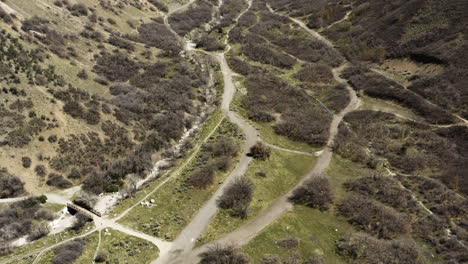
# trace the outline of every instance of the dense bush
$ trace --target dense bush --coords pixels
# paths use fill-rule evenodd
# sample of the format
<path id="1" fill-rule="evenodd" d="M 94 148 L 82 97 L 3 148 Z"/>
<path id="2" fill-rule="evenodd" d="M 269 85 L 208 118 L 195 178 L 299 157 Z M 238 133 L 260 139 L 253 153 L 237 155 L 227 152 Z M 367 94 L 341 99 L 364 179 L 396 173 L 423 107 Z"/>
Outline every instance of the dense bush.
<path id="1" fill-rule="evenodd" d="M 159 48 L 174 54 L 178 54 L 182 49 L 181 43 L 175 35 L 162 23 L 153 22 L 143 24 L 138 27 L 138 36 L 134 39 L 144 43 L 149 46 Z"/>
<path id="2" fill-rule="evenodd" d="M 36 240 L 45 236 L 49 234 L 50 230 L 49 223 L 45 221 L 40 221 L 38 222 L 32 222 L 30 229 L 28 238 L 31 240 Z"/>
<path id="3" fill-rule="evenodd" d="M 375 73 L 363 72 L 358 70 L 348 78 L 351 85 L 357 90 L 363 90 L 367 95 L 387 100 L 391 100 L 396 102 L 415 111 L 427 120 L 428 122 L 436 124 L 449 124 L 455 121 L 454 117 L 444 109 L 441 108 L 427 102 L 420 96 L 408 90 L 396 83 L 388 80 L 384 77 Z"/>
<path id="4" fill-rule="evenodd" d="M 72 186 L 72 183 L 64 178 L 63 176 L 55 173 L 50 173 L 46 182 L 47 185 L 57 187 L 63 189 L 68 188 Z"/>
<path id="5" fill-rule="evenodd" d="M 383 205 L 377 202 L 361 196 L 352 195 L 345 198 L 338 206 L 338 210 L 339 214 L 349 219 L 350 222 L 355 224 L 366 231 L 381 238 L 389 239 L 398 237 L 407 233 L 410 231 L 411 222 L 408 215 L 398 212 L 392 208 Z"/>
<path id="6" fill-rule="evenodd" d="M 231 210 L 231 214 L 237 217 L 246 218 L 249 205 L 253 196 L 254 187 L 252 183 L 246 178 L 241 177 L 236 179 L 228 186 L 224 190 L 222 196 L 221 195 L 217 201 L 217 204 L 219 208 L 227 210 Z"/>
<path id="7" fill-rule="evenodd" d="M 333 201 L 333 193 L 330 184 L 326 175 L 315 175 L 314 177 L 295 190 L 289 200 L 296 204 L 301 204 L 309 207 L 316 208 L 323 210 L 328 210 Z"/>
<path id="8" fill-rule="evenodd" d="M 106 261 L 109 256 L 109 252 L 106 250 L 100 250 L 96 256 L 95 261 L 99 263 L 102 263 Z"/>
<path id="9" fill-rule="evenodd" d="M 367 235 L 358 233 L 350 236 L 350 237 L 343 239 L 338 242 L 338 251 L 345 256 L 351 258 L 352 263 L 361 264 L 399 263 L 400 264 L 421 264 L 426 262 L 416 243 L 412 240 L 408 239 L 402 240 L 380 240 Z"/>
<path id="10" fill-rule="evenodd" d="M 199 255 L 200 259 L 200 264 L 246 264 L 250 263 L 248 257 L 243 253 L 239 249 L 232 246 L 224 246 L 217 244 L 208 249 L 208 250 L 204 252 Z"/>
<path id="11" fill-rule="evenodd" d="M 31 159 L 28 157 L 22 157 L 22 166 L 25 168 L 29 168 L 31 165 Z"/>
<path id="12" fill-rule="evenodd" d="M 2 168 L 0 168 L 0 198 L 9 198 L 16 197 L 22 195 L 25 191 L 24 187 L 24 183 L 16 176 L 9 173 L 6 169 Z"/>
<path id="13" fill-rule="evenodd" d="M 344 185 L 346 189 L 353 191 L 367 197 L 371 197 L 400 211 L 404 211 L 412 213 L 418 213 L 420 209 L 418 202 L 409 191 L 401 187 L 397 180 L 388 176 L 377 175 L 371 176 L 363 177 L 346 182 Z"/>
<path id="14" fill-rule="evenodd" d="M 58 246 L 54 249 L 55 256 L 52 260 L 52 264 L 65 264 L 72 263 L 83 253 L 84 247 L 86 243 L 85 239 L 79 238 L 71 241 Z"/>
<path id="15" fill-rule="evenodd" d="M 215 171 L 213 166 L 207 165 L 203 167 L 192 173 L 187 182 L 191 185 L 195 187 L 200 189 L 204 189 L 210 186 L 214 181 Z"/>
<path id="16" fill-rule="evenodd" d="M 135 45 L 129 41 L 119 37 L 112 35 L 107 42 L 119 48 L 127 50 L 131 52 L 135 51 Z"/>
<path id="17" fill-rule="evenodd" d="M 257 142 L 255 145 L 250 148 L 250 150 L 249 155 L 255 159 L 262 160 L 264 161 L 265 160 L 269 159 L 271 154 L 271 148 L 261 142 Z"/>
<path id="18" fill-rule="evenodd" d="M 44 165 L 37 165 L 34 170 L 35 170 L 36 174 L 41 177 L 44 177 L 46 174 L 46 169 Z"/>
<path id="19" fill-rule="evenodd" d="M 124 54 L 122 53 L 116 53 L 112 54 L 104 52 L 98 59 L 96 64 L 93 69 L 96 73 L 104 76 L 110 81 L 115 81 L 122 82 L 127 81 L 138 73 L 140 66 Z"/>
<path id="20" fill-rule="evenodd" d="M 180 35 L 185 35 L 192 30 L 201 26 L 201 25 L 210 21 L 212 16 L 211 15 L 213 5 L 208 2 L 204 0 L 197 0 L 195 4 L 190 6 L 186 11 L 173 14 L 169 17 L 169 22 L 174 30 Z"/>

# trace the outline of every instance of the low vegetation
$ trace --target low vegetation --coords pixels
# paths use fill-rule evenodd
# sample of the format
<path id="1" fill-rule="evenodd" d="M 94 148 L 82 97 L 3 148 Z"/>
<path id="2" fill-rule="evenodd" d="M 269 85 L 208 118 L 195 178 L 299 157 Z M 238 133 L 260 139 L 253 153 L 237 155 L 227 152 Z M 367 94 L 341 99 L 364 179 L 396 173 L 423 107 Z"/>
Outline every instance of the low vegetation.
<path id="1" fill-rule="evenodd" d="M 247 179 L 242 177 L 234 180 L 230 185 L 225 188 L 223 193 L 219 199 L 217 200 L 217 204 L 220 209 L 229 210 L 232 216 L 243 218 L 246 218 L 248 214 L 248 208 L 252 199 L 254 190 L 254 185 Z"/>
<path id="2" fill-rule="evenodd" d="M 304 205 L 312 208 L 316 208 L 322 210 L 327 210 L 333 202 L 333 193 L 331 189 L 330 184 L 326 175 L 316 175 L 311 179 L 309 180 L 301 186 L 299 188 L 295 189 L 291 197 L 288 198 L 292 203 Z"/>
<path id="3" fill-rule="evenodd" d="M 15 240 L 24 236 L 27 236 L 29 240 L 36 240 L 48 234 L 50 230 L 47 222 L 54 220 L 54 213 L 50 210 L 43 207 L 41 203 L 45 203 L 46 198 L 40 197 L 34 197 L 10 204 L 7 208 L 0 208 L 0 227 L 2 231 L 0 233 L 0 242 L 1 240 L 0 254 L 5 255 L 9 253 L 13 250 L 11 243 Z"/>
<path id="4" fill-rule="evenodd" d="M 249 259 L 237 248 L 230 246 L 215 245 L 199 255 L 201 259 L 199 263 L 202 264 L 225 263 L 246 264 L 250 263 Z"/>

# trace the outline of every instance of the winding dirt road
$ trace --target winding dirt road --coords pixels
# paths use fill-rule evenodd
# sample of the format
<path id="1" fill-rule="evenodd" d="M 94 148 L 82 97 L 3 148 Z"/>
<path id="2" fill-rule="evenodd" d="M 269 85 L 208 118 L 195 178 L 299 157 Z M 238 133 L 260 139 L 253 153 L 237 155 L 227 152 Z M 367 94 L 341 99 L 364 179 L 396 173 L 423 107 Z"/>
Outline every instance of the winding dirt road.
<path id="1" fill-rule="evenodd" d="M 358 108 L 360 103 L 354 90 L 348 85 L 347 81 L 340 77 L 341 72 L 349 65 L 345 63 L 339 67 L 333 70 L 333 75 L 336 81 L 345 85 L 350 97 L 350 101 L 346 108 L 334 116 L 329 129 L 329 138 L 326 146 L 324 150 L 320 152 L 319 157 L 314 168 L 303 178 L 303 180 L 287 193 L 278 199 L 268 208 L 255 218 L 238 229 L 228 234 L 220 240 L 205 245 L 192 251 L 190 251 L 194 244 L 196 239 L 205 229 L 216 212 L 216 206 L 215 202 L 217 198 L 222 192 L 221 187 L 211 200 L 200 210 L 197 216 L 186 228 L 174 242 L 170 253 L 153 262 L 155 264 L 159 264 L 168 263 L 172 264 L 179 263 L 197 263 L 199 254 L 215 243 L 227 244 L 244 245 L 253 238 L 260 232 L 286 212 L 292 209 L 292 205 L 288 202 L 288 198 L 294 189 L 302 184 L 311 178 L 322 174 L 328 166 L 331 160 L 332 154 L 331 148 L 338 131 L 338 127 L 345 115 L 350 112 Z M 225 92 L 222 105 L 223 110 L 233 122 L 239 125 L 246 134 L 247 138 L 252 140 L 254 144 L 257 138 L 253 136 L 257 133 L 254 128 L 235 113 L 229 110 L 229 105 L 233 97 L 235 90 L 232 80 L 233 72 L 229 67 L 223 53 L 214 55 L 219 61 L 224 78 L 225 84 Z M 334 48 L 332 43 L 316 32 L 308 28 L 301 22 L 291 18 L 291 20 L 328 46 Z M 272 8 L 268 8 L 273 12 Z M 246 145 L 250 145 L 248 141 Z"/>

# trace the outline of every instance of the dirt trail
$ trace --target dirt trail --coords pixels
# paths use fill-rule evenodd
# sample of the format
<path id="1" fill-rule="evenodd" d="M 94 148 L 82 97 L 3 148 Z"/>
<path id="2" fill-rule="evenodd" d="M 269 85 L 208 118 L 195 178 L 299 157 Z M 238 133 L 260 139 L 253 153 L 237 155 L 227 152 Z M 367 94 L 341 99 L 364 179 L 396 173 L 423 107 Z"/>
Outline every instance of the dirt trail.
<path id="1" fill-rule="evenodd" d="M 100 229 L 98 232 L 98 244 L 97 244 L 95 252 L 93 256 L 93 264 L 95 263 L 95 260 L 99 252 L 101 244 L 102 236 L 102 232 Z"/>
<path id="2" fill-rule="evenodd" d="M 292 205 L 288 202 L 288 198 L 292 193 L 295 188 L 301 185 L 306 181 L 323 173 L 330 163 L 332 156 L 332 152 L 331 148 L 338 133 L 338 128 L 345 115 L 352 111 L 356 110 L 359 106 L 360 102 L 354 90 L 348 85 L 347 81 L 340 77 L 341 72 L 349 65 L 345 63 L 339 67 L 333 70 L 333 75 L 336 81 L 345 85 L 350 97 L 350 101 L 346 108 L 334 116 L 329 129 L 329 136 L 326 147 L 319 156 L 315 166 L 297 185 L 286 194 L 277 199 L 271 206 L 262 212 L 256 217 L 238 229 L 228 234 L 219 240 L 205 245 L 192 251 L 186 256 L 184 260 L 175 260 L 168 263 L 197 263 L 198 259 L 197 255 L 216 243 L 227 244 L 232 244 L 241 246 L 246 244 L 265 228 L 272 223 L 286 212 L 292 209 Z M 301 22 L 295 19 L 291 18 L 291 20 L 303 28 L 313 36 L 320 40 L 328 46 L 333 48 L 333 44 L 325 38 L 316 32 L 308 28 Z M 270 11 L 275 12 L 269 6 Z"/>

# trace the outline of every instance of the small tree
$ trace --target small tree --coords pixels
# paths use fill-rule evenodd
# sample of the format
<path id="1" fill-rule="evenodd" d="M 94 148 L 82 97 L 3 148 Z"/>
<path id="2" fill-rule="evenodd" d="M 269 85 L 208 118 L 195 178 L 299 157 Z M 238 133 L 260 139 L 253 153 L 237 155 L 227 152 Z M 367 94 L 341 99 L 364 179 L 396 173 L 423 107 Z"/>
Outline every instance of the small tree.
<path id="1" fill-rule="evenodd" d="M 249 179 L 243 178 L 238 178 L 230 185 L 224 190 L 224 192 L 217 202 L 219 208 L 232 210 L 232 215 L 243 218 L 247 218 L 247 210 L 250 203 L 252 199 L 254 186 Z"/>
<path id="2" fill-rule="evenodd" d="M 213 167 L 208 164 L 200 169 L 196 171 L 189 177 L 188 182 L 191 185 L 199 189 L 205 189 L 209 186 L 214 182 L 214 176 L 215 172 Z"/>
<path id="3" fill-rule="evenodd" d="M 199 263 L 202 264 L 246 264 L 250 263 L 248 257 L 243 253 L 239 249 L 232 246 L 224 246 L 217 244 L 208 249 L 208 250 L 200 254 L 199 256 L 201 259 Z"/>
<path id="4" fill-rule="evenodd" d="M 269 159 L 270 155 L 271 155 L 271 151 L 270 147 L 267 146 L 261 142 L 257 142 L 253 147 L 251 147 L 249 155 L 253 157 L 254 159 L 265 160 Z"/>
<path id="5" fill-rule="evenodd" d="M 46 175 L 46 169 L 44 165 L 38 165 L 35 167 L 35 171 L 38 176 L 43 177 Z"/>
<path id="6" fill-rule="evenodd" d="M 109 253 L 107 250 L 100 250 L 96 256 L 95 261 L 99 263 L 103 263 L 104 262 L 108 259 Z"/>
<path id="7" fill-rule="evenodd" d="M 22 164 L 24 168 L 30 168 L 31 164 L 31 159 L 28 157 L 22 157 Z"/>
<path id="8" fill-rule="evenodd" d="M 295 190 L 294 189 L 293 195 L 289 198 L 291 202 L 322 210 L 327 210 L 330 206 L 333 201 L 333 194 L 328 180 L 325 175 L 317 175 L 311 179 L 301 186 Z"/>

